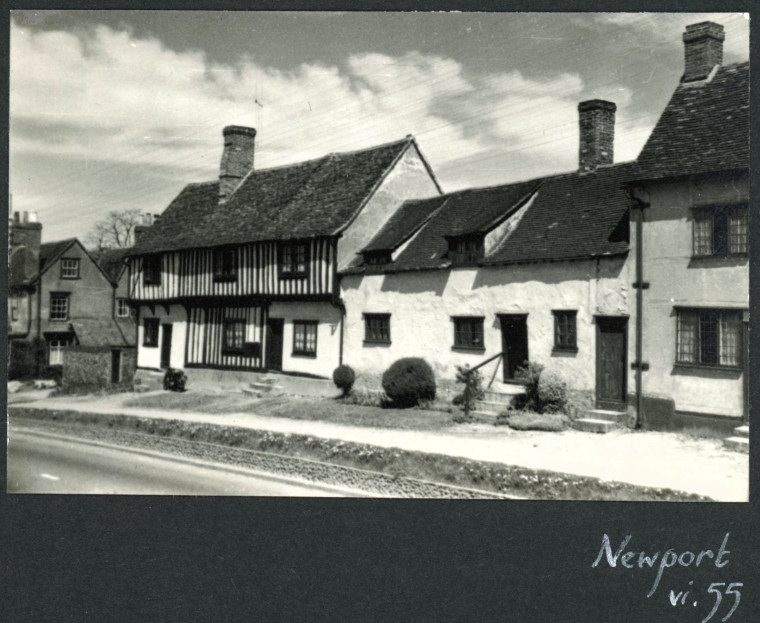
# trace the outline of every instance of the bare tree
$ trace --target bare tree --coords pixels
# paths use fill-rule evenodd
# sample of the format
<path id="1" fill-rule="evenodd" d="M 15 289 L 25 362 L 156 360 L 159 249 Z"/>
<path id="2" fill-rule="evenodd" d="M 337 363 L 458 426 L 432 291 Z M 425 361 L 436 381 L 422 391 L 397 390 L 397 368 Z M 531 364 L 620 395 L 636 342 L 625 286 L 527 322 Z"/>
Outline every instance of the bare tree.
<path id="1" fill-rule="evenodd" d="M 87 241 L 94 251 L 98 254 L 105 250 L 117 248 L 124 248 L 132 246 L 134 239 L 134 226 L 142 222 L 141 211 L 137 209 L 127 209 L 119 211 L 112 211 L 103 219 L 95 223 L 94 227 L 87 236 Z"/>

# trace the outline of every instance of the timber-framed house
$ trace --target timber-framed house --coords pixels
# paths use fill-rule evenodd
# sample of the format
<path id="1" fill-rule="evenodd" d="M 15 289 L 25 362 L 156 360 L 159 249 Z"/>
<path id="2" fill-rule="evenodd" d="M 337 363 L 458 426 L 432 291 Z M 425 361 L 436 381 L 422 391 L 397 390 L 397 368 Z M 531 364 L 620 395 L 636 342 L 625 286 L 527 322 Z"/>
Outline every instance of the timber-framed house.
<path id="1" fill-rule="evenodd" d="M 142 230 L 128 260 L 130 302 L 137 312 L 138 369 L 203 368 L 249 371 L 270 370 L 327 377 L 341 361 L 344 308 L 337 275 L 408 198 L 437 196 L 442 191 L 412 137 L 360 151 L 334 154 L 292 165 L 259 170 L 253 168 L 255 129 L 233 125 L 224 129 L 224 147 L 218 181 L 188 184 L 151 226 Z"/>

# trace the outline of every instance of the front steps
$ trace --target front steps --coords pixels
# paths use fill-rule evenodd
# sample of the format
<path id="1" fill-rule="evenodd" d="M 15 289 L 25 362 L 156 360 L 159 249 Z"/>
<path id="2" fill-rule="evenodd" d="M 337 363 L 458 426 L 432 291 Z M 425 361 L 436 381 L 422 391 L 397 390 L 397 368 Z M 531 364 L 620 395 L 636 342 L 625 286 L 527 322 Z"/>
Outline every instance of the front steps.
<path id="1" fill-rule="evenodd" d="M 599 433 L 604 434 L 619 428 L 625 421 L 626 413 L 617 411 L 598 409 L 588 410 L 585 417 L 577 419 L 573 423 L 573 428 L 580 431 Z"/>
<path id="2" fill-rule="evenodd" d="M 470 414 L 477 419 L 482 419 L 488 421 L 492 421 L 509 408 L 517 397 L 525 393 L 524 387 L 520 385 L 503 384 L 499 387 L 485 390 L 483 399 L 476 402 L 476 408 L 470 411 Z"/>
<path id="3" fill-rule="evenodd" d="M 747 453 L 749 452 L 749 425 L 743 425 L 735 428 L 734 427 L 733 436 L 729 437 L 724 440 L 724 447 L 728 449 L 740 452 Z"/>
<path id="4" fill-rule="evenodd" d="M 255 395 L 258 398 L 262 398 L 263 396 L 272 394 L 277 395 L 282 393 L 282 386 L 277 384 L 277 378 L 265 375 L 258 375 L 256 380 L 249 383 L 249 386 L 242 389 L 243 393 Z"/>
<path id="5" fill-rule="evenodd" d="M 166 371 L 143 369 L 136 369 L 133 381 L 133 390 L 140 393 L 158 390 L 163 390 L 163 379 Z"/>

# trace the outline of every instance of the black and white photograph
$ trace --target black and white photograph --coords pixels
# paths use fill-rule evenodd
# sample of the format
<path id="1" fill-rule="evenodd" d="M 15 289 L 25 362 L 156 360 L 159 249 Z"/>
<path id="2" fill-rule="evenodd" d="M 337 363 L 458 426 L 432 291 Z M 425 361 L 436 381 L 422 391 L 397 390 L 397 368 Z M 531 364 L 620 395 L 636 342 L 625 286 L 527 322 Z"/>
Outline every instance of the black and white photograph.
<path id="1" fill-rule="evenodd" d="M 743 13 L 587 13 L 107 11 L 15 10 L 10 15 L 7 494 L 49 494 L 486 499 L 505 505 L 514 500 L 645 502 L 749 502 L 750 336 L 749 14 Z M 731 600 L 727 592 L 715 622 L 727 614 Z"/>

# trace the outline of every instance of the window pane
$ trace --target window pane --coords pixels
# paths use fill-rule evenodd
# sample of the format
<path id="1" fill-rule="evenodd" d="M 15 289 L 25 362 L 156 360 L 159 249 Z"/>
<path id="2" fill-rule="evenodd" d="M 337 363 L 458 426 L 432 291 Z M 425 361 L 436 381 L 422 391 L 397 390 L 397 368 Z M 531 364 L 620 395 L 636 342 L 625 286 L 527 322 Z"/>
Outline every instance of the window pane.
<path id="1" fill-rule="evenodd" d="M 748 253 L 748 213 L 747 208 L 742 206 L 734 208 L 729 212 L 728 219 L 728 253 Z"/>
<path id="2" fill-rule="evenodd" d="M 713 311 L 702 311 L 700 314 L 700 331 L 699 335 L 700 347 L 700 362 L 707 364 L 714 364 L 718 363 L 718 314 Z"/>
<path id="3" fill-rule="evenodd" d="M 684 363 L 697 363 L 699 317 L 696 312 L 686 311 L 679 311 L 677 322 L 677 361 Z"/>
<path id="4" fill-rule="evenodd" d="M 713 255 L 726 256 L 728 245 L 728 230 L 727 211 L 722 208 L 717 208 L 713 218 Z"/>
<path id="5" fill-rule="evenodd" d="M 712 244 L 712 218 L 711 214 L 703 212 L 695 215 L 694 226 L 694 255 L 700 256 L 703 255 L 711 255 L 713 251 Z"/>
<path id="6" fill-rule="evenodd" d="M 740 365 L 739 355 L 741 351 L 740 347 L 741 331 L 741 324 L 739 315 L 734 313 L 723 313 L 720 318 L 720 356 L 719 361 L 720 365 L 736 366 Z"/>

